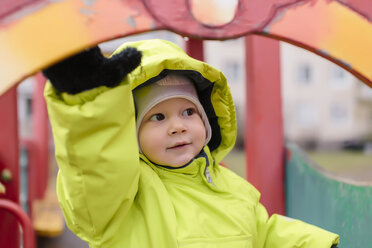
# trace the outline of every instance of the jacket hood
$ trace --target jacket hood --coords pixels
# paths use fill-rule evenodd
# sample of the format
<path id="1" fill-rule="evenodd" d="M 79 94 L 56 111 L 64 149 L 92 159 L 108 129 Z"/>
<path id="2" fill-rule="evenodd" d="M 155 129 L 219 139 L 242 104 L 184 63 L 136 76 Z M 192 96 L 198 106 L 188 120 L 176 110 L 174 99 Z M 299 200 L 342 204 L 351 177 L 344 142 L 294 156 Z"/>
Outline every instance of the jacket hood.
<path id="1" fill-rule="evenodd" d="M 235 109 L 229 87 L 225 77 L 222 72 L 203 62 L 190 57 L 180 48 L 171 42 L 157 39 L 147 40 L 125 43 L 116 50 L 113 54 L 118 53 L 128 47 L 134 47 L 142 52 L 142 61 L 140 66 L 138 67 L 124 79 L 122 83 L 130 83 L 133 90 L 139 87 L 143 87 L 164 77 L 168 74 L 176 72 L 185 76 L 191 79 L 196 87 L 199 99 L 208 117 L 212 130 L 212 136 L 208 146 L 216 163 L 219 163 L 233 147 L 235 143 L 237 130 L 236 125 L 236 116 Z"/>

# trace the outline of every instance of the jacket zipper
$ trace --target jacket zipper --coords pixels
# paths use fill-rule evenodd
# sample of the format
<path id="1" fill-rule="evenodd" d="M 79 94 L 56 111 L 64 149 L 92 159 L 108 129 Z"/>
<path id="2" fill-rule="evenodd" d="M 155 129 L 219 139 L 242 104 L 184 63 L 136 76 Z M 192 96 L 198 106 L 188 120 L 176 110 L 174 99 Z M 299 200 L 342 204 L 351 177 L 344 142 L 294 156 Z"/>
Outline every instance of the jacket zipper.
<path id="1" fill-rule="evenodd" d="M 206 166 L 205 171 L 205 176 L 207 181 L 211 186 L 215 187 L 217 186 L 213 183 L 212 178 L 210 174 L 210 172 L 208 166 Z"/>
<path id="2" fill-rule="evenodd" d="M 208 182 L 208 183 L 212 183 L 212 179 L 210 175 L 210 173 L 208 167 L 209 166 L 206 166 L 205 171 L 205 175 Z"/>

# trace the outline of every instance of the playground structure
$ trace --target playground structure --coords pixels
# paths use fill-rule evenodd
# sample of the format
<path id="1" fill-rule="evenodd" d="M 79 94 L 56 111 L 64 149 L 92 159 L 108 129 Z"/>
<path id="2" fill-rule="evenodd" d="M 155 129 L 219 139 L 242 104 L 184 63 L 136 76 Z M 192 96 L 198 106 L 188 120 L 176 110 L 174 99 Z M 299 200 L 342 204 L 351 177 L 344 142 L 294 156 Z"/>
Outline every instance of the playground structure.
<path id="1" fill-rule="evenodd" d="M 372 220 L 372 185 L 354 185 L 332 177 L 309 162 L 292 146 L 285 147 L 282 128 L 279 58 L 279 46 L 277 40 L 285 41 L 313 52 L 337 64 L 350 72 L 372 88 L 372 6 L 368 0 L 241 0 L 228 9 L 220 1 L 186 0 L 103 0 L 89 1 L 67 0 L 58 1 L 38 0 L 18 0 L 0 2 L 0 114 L 1 118 L 0 141 L 0 181 L 6 190 L 0 197 L 0 247 L 20 247 L 20 234 L 17 223 L 21 223 L 24 247 L 35 247 L 34 231 L 31 225 L 33 201 L 44 197 L 48 176 L 48 139 L 46 110 L 42 99 L 43 79 L 39 71 L 86 48 L 112 39 L 155 30 L 168 30 L 189 38 L 186 44 L 187 52 L 193 57 L 203 60 L 203 40 L 224 40 L 245 36 L 247 83 L 246 133 L 247 177 L 262 193 L 262 201 L 270 213 L 276 212 L 295 217 L 326 228 L 340 234 L 343 247 L 366 247 L 372 240 L 365 229 Z M 25 78 L 36 74 L 36 87 L 33 104 L 33 138 L 19 141 L 17 128 L 16 85 Z M 24 209 L 20 207 L 22 200 L 20 196 L 20 145 L 27 154 L 27 200 Z M 323 208 L 328 214 L 323 214 Z"/>

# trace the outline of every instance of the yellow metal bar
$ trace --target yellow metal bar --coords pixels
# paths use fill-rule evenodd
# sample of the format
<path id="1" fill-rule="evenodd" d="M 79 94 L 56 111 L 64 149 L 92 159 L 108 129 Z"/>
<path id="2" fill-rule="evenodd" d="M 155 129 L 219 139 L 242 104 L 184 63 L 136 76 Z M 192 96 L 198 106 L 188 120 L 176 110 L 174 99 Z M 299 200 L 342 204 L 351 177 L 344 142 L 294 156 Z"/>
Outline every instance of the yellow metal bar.
<path id="1" fill-rule="evenodd" d="M 86 1 L 74 0 L 65 0 L 63 1 L 53 1 L 37 8 L 31 6 L 22 10 L 23 16 L 16 15 L 0 20 L 0 95 L 13 86 L 22 79 L 33 74 L 59 60 L 86 48 L 111 39 L 159 28 L 144 7 L 141 1 L 118 1 L 97 0 L 90 4 Z"/>

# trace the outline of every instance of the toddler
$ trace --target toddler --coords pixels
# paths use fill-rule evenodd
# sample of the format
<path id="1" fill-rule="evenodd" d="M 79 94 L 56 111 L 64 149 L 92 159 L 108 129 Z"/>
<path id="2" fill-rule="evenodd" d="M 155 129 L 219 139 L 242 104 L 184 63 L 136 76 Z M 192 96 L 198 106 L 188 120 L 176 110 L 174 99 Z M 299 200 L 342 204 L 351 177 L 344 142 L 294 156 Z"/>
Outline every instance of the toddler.
<path id="1" fill-rule="evenodd" d="M 91 248 L 153 247 L 158 248 L 182 247 L 187 248 L 275 248 L 304 247 L 325 248 L 336 247 L 339 239 L 337 235 L 303 222 L 278 215 L 269 217 L 265 209 L 259 202 L 260 194 L 252 185 L 229 170 L 220 166 L 220 162 L 234 146 L 237 130 L 234 104 L 224 74 L 211 66 L 188 56 L 173 43 L 161 40 L 146 40 L 123 44 L 110 59 L 102 57 L 98 48 L 88 50 L 47 69 L 44 73 L 51 81 L 46 85 L 45 94 L 55 142 L 56 156 L 60 168 L 57 180 L 57 193 L 68 227 L 82 239 L 88 242 Z"/>

